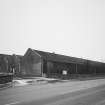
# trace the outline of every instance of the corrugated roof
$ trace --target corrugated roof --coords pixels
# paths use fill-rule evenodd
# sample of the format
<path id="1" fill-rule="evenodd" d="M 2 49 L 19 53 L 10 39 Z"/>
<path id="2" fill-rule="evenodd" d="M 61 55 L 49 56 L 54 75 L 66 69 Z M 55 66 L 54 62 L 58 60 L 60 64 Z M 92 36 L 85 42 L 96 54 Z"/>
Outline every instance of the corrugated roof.
<path id="1" fill-rule="evenodd" d="M 93 66 L 100 66 L 105 65 L 105 63 L 97 61 L 88 60 L 90 65 Z"/>
<path id="2" fill-rule="evenodd" d="M 51 61 L 59 62 L 72 63 L 76 63 L 81 64 L 86 63 L 86 60 L 84 59 L 72 57 L 58 54 L 46 52 L 37 50 L 32 50 L 34 51 L 41 55 L 43 58 L 43 59 Z"/>

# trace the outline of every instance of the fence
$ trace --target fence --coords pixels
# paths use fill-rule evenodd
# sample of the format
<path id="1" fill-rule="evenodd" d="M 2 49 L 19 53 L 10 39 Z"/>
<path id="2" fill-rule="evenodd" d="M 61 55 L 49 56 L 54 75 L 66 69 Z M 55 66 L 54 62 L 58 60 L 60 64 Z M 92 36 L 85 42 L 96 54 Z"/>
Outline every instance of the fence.
<path id="1" fill-rule="evenodd" d="M 102 73 L 98 74 L 69 74 L 65 75 L 54 73 L 52 74 L 48 74 L 47 77 L 54 78 L 67 79 L 83 79 L 87 78 L 85 79 L 90 78 L 90 79 L 93 78 L 97 78 L 104 77 L 105 79 L 105 73 L 100 74 Z"/>
<path id="2" fill-rule="evenodd" d="M 12 82 L 13 78 L 13 74 L 7 73 L 3 73 L 1 74 L 0 75 L 0 84 L 4 84 L 7 83 Z"/>

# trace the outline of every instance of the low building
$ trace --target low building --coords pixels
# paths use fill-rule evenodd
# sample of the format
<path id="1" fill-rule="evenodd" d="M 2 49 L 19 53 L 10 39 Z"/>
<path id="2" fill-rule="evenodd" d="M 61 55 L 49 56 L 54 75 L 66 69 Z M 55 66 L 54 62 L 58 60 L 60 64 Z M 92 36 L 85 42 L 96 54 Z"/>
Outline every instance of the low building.
<path id="1" fill-rule="evenodd" d="M 20 75 L 21 63 L 22 56 L 13 54 L 14 55 L 0 54 L 0 73 L 12 73 L 17 76 Z"/>
<path id="2" fill-rule="evenodd" d="M 86 67 L 87 61 L 83 59 L 79 58 L 71 57 L 63 55 L 52 53 L 36 50 L 34 50 L 30 48 L 29 48 L 25 54 L 22 59 L 22 66 L 21 73 L 22 75 L 33 76 L 46 76 L 57 75 L 57 76 L 65 74 L 63 75 L 69 75 L 79 73 L 86 73 L 87 69 Z"/>
<path id="3" fill-rule="evenodd" d="M 10 55 L 4 54 L 0 54 L 0 73 L 8 73 L 12 72 L 12 66 L 13 62 L 12 61 L 12 56 Z"/>

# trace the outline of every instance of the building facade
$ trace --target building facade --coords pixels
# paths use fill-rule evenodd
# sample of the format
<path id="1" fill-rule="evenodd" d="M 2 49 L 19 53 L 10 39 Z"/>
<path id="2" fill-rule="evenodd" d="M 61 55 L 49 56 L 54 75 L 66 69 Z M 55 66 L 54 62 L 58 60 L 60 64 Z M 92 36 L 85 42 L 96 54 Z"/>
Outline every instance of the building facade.
<path id="1" fill-rule="evenodd" d="M 87 68 L 85 67 L 87 66 L 83 66 L 87 64 L 86 60 L 78 58 L 71 57 L 58 54 L 41 51 L 35 50 L 29 48 L 23 57 L 22 61 L 22 65 L 21 74 L 24 75 L 36 76 L 40 76 L 47 75 L 45 76 L 56 75 L 63 75 L 63 72 L 66 72 L 67 76 L 68 75 L 79 73 L 85 73 Z M 79 69 L 80 67 L 80 71 Z"/>

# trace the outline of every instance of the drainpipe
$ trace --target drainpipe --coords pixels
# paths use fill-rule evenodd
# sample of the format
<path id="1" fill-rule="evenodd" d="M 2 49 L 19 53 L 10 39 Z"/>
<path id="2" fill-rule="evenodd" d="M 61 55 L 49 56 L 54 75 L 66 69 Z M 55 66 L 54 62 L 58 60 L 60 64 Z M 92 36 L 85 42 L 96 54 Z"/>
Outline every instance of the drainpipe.
<path id="1" fill-rule="evenodd" d="M 19 69 L 19 74 L 20 72 L 20 62 L 18 63 Z"/>
<path id="2" fill-rule="evenodd" d="M 78 77 L 77 65 L 76 63 L 76 77 Z"/>

